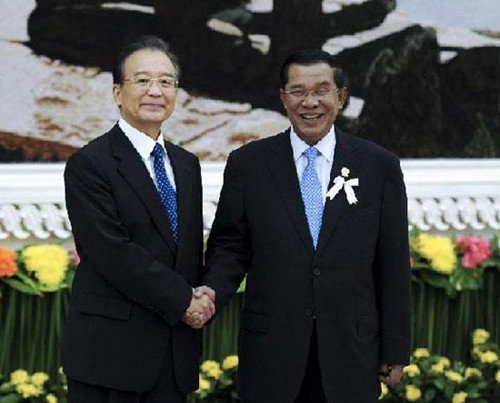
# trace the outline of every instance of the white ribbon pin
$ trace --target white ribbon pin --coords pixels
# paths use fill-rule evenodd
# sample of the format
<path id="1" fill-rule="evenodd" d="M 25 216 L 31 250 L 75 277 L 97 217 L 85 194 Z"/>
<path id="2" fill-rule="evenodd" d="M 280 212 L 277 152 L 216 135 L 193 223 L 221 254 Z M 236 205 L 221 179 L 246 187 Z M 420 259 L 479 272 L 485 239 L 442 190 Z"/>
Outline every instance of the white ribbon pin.
<path id="1" fill-rule="evenodd" d="M 332 200 L 339 192 L 343 187 L 346 194 L 347 200 L 349 204 L 357 204 L 358 200 L 352 187 L 357 187 L 359 184 L 359 178 L 354 178 L 349 180 L 345 180 L 344 177 L 348 177 L 349 173 L 349 168 L 343 167 L 341 171 L 341 177 L 340 175 L 334 178 L 334 184 L 326 194 L 326 197 Z"/>

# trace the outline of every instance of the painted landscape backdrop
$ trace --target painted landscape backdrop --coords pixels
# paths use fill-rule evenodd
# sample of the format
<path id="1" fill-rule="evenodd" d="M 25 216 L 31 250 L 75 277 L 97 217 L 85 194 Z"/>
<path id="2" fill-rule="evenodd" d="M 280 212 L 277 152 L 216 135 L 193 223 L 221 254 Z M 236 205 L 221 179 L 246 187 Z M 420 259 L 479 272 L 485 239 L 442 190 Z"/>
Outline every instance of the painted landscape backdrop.
<path id="1" fill-rule="evenodd" d="M 247 142 L 274 134 L 289 126 L 278 97 L 278 73 L 281 62 L 291 51 L 306 47 L 321 47 L 335 55 L 349 77 L 350 103 L 338 121 L 339 127 L 355 135 L 373 140 L 404 158 L 447 158 L 500 157 L 500 37 L 499 6 L 496 0 L 463 1 L 389 0 L 136 0 L 126 3 L 116 0 L 0 0 L 0 162 L 43 161 L 63 161 L 78 148 L 109 129 L 117 120 L 118 112 L 111 98 L 111 66 L 117 49 L 125 42 L 141 34 L 156 34 L 165 39 L 180 59 L 182 73 L 178 103 L 174 115 L 165 123 L 164 131 L 172 141 L 189 149 L 205 160 L 224 160 L 231 150 Z"/>

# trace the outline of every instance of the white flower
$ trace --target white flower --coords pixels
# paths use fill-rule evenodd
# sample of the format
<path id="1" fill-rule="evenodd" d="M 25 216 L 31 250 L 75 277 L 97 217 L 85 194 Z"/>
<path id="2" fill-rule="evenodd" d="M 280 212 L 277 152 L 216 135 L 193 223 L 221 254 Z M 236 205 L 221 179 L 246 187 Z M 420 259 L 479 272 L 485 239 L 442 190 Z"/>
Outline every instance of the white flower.
<path id="1" fill-rule="evenodd" d="M 352 187 L 357 187 L 359 184 L 359 178 L 355 178 L 348 180 L 344 179 L 349 175 L 350 171 L 348 168 L 344 167 L 341 170 L 341 177 L 340 175 L 334 178 L 334 185 L 327 191 L 326 197 L 332 200 L 338 193 L 342 188 L 346 194 L 347 200 L 349 204 L 357 204 L 358 200 Z"/>

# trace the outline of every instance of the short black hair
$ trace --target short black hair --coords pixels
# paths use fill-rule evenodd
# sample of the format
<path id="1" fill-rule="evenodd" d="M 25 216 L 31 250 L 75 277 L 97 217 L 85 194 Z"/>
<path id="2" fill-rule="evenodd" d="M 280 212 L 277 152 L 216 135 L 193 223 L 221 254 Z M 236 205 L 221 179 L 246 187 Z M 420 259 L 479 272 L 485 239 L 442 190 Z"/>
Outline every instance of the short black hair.
<path id="1" fill-rule="evenodd" d="M 334 69 L 334 81 L 338 88 L 344 88 L 347 84 L 347 78 L 341 67 L 339 67 L 334 58 L 330 53 L 319 49 L 303 49 L 292 54 L 286 58 L 281 67 L 280 72 L 280 87 L 284 90 L 289 78 L 289 69 L 291 64 L 306 65 L 311 65 L 321 63 L 325 63 Z"/>
<path id="2" fill-rule="evenodd" d="M 142 50 L 162 51 L 171 61 L 174 67 L 175 73 L 175 77 L 178 81 L 180 77 L 180 69 L 177 57 L 170 51 L 169 46 L 166 42 L 157 36 L 153 35 L 145 35 L 138 38 L 134 41 L 124 46 L 119 53 L 112 71 L 113 79 L 113 84 L 122 84 L 124 80 L 124 67 L 126 59 L 135 52 Z"/>

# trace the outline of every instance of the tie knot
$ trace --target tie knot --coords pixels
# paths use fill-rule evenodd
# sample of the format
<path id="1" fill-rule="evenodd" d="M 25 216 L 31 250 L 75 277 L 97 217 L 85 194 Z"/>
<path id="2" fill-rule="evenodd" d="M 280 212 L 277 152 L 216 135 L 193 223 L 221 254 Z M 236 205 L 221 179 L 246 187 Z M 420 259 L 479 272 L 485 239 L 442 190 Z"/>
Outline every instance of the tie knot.
<path id="1" fill-rule="evenodd" d="M 313 163 L 319 154 L 319 150 L 314 147 L 310 147 L 303 152 L 303 153 L 306 157 L 307 158 L 309 163 Z"/>
<path id="2" fill-rule="evenodd" d="M 158 143 L 156 143 L 153 150 L 151 154 L 156 158 L 163 158 L 163 150 L 162 146 Z"/>

